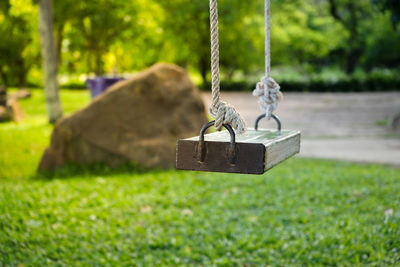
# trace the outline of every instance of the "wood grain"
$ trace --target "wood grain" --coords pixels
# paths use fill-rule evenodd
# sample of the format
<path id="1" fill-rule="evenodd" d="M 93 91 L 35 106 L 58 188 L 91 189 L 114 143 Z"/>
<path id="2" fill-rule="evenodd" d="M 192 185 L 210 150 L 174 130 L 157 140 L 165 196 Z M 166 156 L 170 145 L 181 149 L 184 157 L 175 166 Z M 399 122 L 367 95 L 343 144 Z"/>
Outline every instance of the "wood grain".
<path id="1" fill-rule="evenodd" d="M 198 146 L 199 136 L 177 141 L 177 155 L 176 168 L 182 170 L 192 170 L 233 173 L 262 174 L 281 162 L 294 155 L 300 151 L 300 132 L 296 130 L 285 130 L 280 133 L 275 130 L 271 130 L 261 129 L 257 131 L 253 129 L 248 129 L 245 135 L 236 136 L 236 144 L 237 160 L 236 164 L 230 164 L 227 154 L 230 142 L 230 137 L 227 131 L 217 132 L 205 135 L 205 142 L 207 149 L 207 154 L 204 162 L 198 162 Z"/>

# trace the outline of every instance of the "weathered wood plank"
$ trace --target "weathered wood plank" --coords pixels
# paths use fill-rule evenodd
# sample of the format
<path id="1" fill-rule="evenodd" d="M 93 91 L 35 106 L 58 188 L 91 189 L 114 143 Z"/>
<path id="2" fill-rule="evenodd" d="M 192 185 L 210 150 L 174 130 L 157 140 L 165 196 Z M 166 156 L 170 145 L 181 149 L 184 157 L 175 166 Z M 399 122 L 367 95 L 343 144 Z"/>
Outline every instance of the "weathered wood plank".
<path id="1" fill-rule="evenodd" d="M 200 162 L 198 155 L 199 136 L 177 141 L 177 155 L 176 168 L 182 170 L 193 170 L 219 172 L 256 174 L 261 174 L 270 169 L 291 156 L 299 152 L 300 148 L 300 132 L 292 130 L 283 130 L 280 134 L 274 130 L 259 129 L 257 132 L 253 129 L 248 129 L 247 134 L 236 137 L 236 159 L 235 164 L 230 163 L 228 152 L 230 143 L 230 134 L 226 131 L 217 132 L 205 135 L 206 155 L 204 162 Z"/>
<path id="2" fill-rule="evenodd" d="M 281 162 L 296 154 L 300 152 L 300 142 L 301 136 L 300 132 L 296 131 L 289 135 L 284 138 L 278 140 L 266 146 L 265 161 L 265 172 Z"/>

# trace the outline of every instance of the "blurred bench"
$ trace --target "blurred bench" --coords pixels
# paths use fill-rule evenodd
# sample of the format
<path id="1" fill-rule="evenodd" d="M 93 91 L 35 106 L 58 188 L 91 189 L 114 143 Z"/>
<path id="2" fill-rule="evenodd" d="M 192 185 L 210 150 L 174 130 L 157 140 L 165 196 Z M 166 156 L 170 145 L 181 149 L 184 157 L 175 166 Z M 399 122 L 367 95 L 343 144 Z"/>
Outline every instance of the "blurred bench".
<path id="1" fill-rule="evenodd" d="M 90 90 L 92 99 L 93 99 L 98 96 L 105 92 L 109 87 L 118 82 L 124 79 L 120 77 L 106 78 L 108 77 L 97 77 L 93 79 L 88 79 L 86 80 L 86 84 Z"/>

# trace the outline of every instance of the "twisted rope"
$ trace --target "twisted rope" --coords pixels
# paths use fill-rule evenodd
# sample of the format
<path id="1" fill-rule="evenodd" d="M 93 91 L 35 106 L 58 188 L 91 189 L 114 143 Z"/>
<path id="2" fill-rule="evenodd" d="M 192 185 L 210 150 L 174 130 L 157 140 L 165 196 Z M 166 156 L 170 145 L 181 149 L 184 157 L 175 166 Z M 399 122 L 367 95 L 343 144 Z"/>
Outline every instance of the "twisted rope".
<path id="1" fill-rule="evenodd" d="M 220 99 L 220 87 L 219 54 L 219 41 L 218 18 L 218 11 L 217 0 L 209 0 L 210 10 L 210 20 L 211 42 L 211 63 L 212 85 L 212 103 L 209 109 L 209 113 L 215 120 L 215 127 L 217 130 L 221 130 L 224 124 L 229 124 L 239 135 L 245 131 L 245 124 L 239 113 L 234 109 L 234 107 Z"/>
<path id="2" fill-rule="evenodd" d="M 261 81 L 257 83 L 256 88 L 253 92 L 253 96 L 259 97 L 259 102 L 261 110 L 266 114 L 266 118 L 269 120 L 276 109 L 277 109 L 278 103 L 282 98 L 283 96 L 280 90 L 280 86 L 270 77 L 271 67 L 270 30 L 270 0 L 265 0 L 265 72 L 266 72 L 265 76 L 261 78 Z"/>

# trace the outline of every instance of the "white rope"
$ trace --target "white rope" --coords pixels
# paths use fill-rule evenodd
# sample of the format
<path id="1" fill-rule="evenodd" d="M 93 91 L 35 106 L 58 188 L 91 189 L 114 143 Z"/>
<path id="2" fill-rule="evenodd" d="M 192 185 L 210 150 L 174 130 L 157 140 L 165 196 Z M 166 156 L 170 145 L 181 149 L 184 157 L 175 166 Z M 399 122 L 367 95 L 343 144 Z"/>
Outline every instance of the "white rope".
<path id="1" fill-rule="evenodd" d="M 265 76 L 270 79 L 271 61 L 270 42 L 270 0 L 265 0 L 264 10 L 265 18 L 265 70 L 266 74 Z"/>
<path id="2" fill-rule="evenodd" d="M 266 118 L 269 120 L 276 109 L 278 105 L 278 101 L 282 98 L 282 94 L 280 91 L 280 86 L 270 77 L 271 69 L 271 60 L 270 37 L 270 0 L 265 0 L 265 76 L 257 83 L 256 88 L 253 92 L 253 96 L 259 97 L 259 102 L 261 110 L 266 114 Z"/>
<path id="3" fill-rule="evenodd" d="M 215 119 L 215 128 L 218 130 L 222 130 L 223 124 L 227 124 L 233 127 L 238 134 L 244 133 L 245 129 L 245 124 L 239 113 L 235 110 L 233 106 L 224 101 L 220 100 L 220 86 L 219 63 L 219 44 L 218 15 L 218 11 L 217 0 L 209 0 L 210 8 L 210 19 L 211 41 L 211 63 L 212 85 L 212 103 L 209 110 L 210 115 Z"/>

